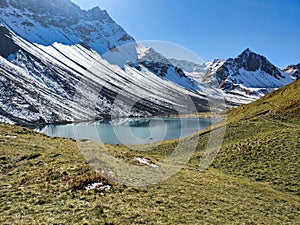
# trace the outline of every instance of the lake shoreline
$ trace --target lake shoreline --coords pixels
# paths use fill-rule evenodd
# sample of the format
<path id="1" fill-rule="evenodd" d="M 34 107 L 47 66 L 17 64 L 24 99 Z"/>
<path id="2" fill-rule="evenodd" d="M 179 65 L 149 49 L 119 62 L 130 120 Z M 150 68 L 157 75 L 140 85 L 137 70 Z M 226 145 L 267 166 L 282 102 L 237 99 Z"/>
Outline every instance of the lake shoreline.
<path id="1" fill-rule="evenodd" d="M 214 116 L 212 112 L 204 112 L 206 113 L 189 114 L 171 115 L 167 115 L 147 116 L 139 116 L 133 117 L 135 116 L 121 117 L 116 117 L 112 119 L 109 117 L 98 118 L 89 120 L 85 120 L 65 121 L 46 123 L 29 124 L 21 123 L 16 125 L 25 127 L 35 130 L 33 129 L 41 128 L 45 127 L 49 125 L 62 125 L 75 124 L 73 125 L 84 123 L 88 123 L 99 122 L 107 120 L 128 119 L 141 119 L 156 118 L 154 119 L 161 118 L 161 119 L 168 118 L 218 118 L 222 118 L 227 114 L 223 112 L 219 114 L 214 114 Z"/>
<path id="2" fill-rule="evenodd" d="M 52 124 L 42 127 L 35 127 L 35 131 L 51 137 L 55 137 L 70 138 L 76 140 L 87 139 L 102 143 L 106 143 L 114 145 L 119 144 L 145 144 L 181 138 L 205 129 L 215 123 L 219 122 L 223 118 L 217 117 L 204 117 L 187 116 L 183 117 L 172 117 L 164 118 L 160 117 L 128 118 L 122 118 L 110 120 L 92 121 L 67 124 Z"/>

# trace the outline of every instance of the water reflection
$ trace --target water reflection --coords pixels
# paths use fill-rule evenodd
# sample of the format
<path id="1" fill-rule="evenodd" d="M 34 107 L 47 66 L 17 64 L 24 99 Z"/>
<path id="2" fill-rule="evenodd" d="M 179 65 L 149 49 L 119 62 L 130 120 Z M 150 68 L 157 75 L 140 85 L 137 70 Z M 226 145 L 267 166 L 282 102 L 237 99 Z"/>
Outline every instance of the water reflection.
<path id="1" fill-rule="evenodd" d="M 197 131 L 201 130 L 218 121 L 217 119 L 207 118 L 128 118 L 124 119 L 120 119 L 100 121 L 89 123 L 72 124 L 62 125 L 50 125 L 36 129 L 38 131 L 52 137 L 63 137 L 77 139 L 88 139 L 99 142 L 113 144 L 143 144 L 168 140 L 175 139 L 189 135 Z"/>

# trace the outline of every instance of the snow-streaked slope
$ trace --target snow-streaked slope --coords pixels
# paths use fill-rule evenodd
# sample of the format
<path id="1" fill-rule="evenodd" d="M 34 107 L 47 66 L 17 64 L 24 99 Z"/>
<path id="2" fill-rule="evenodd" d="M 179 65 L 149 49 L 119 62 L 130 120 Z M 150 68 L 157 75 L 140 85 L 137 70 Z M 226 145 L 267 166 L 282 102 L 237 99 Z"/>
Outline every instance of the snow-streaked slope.
<path id="1" fill-rule="evenodd" d="M 169 63 L 163 56 L 153 50 L 137 46 L 136 42 L 117 24 L 110 18 L 106 12 L 96 8 L 86 11 L 82 10 L 69 0 L 56 0 L 52 1 L 42 0 L 26 1 L 8 0 L 0 4 L 0 45 L 5 47 L 0 50 L 1 93 L 0 100 L 1 121 L 25 124 L 67 122 L 107 117 L 146 116 L 196 112 L 209 110 L 208 98 L 222 99 L 222 94 L 187 78 L 183 72 Z M 158 58 L 146 58 L 153 55 Z"/>
<path id="2" fill-rule="evenodd" d="M 11 33 L 11 39 L 20 48 L 9 61 L 2 57 L 0 62 L 1 84 L 0 108 L 3 121 L 25 124 L 36 123 L 47 123 L 67 121 L 86 120 L 110 116 L 117 117 L 162 115 L 179 113 L 189 113 L 193 111 L 194 104 L 198 111 L 209 111 L 207 98 L 160 77 L 145 68 L 145 72 L 126 65 L 123 69 L 104 60 L 97 52 L 89 50 L 81 45 L 67 45 L 58 43 L 48 46 L 31 43 Z"/>
<path id="3" fill-rule="evenodd" d="M 0 19 L 5 26 L 29 42 L 47 46 L 51 45 L 56 42 L 68 45 L 81 44 L 90 48 L 98 53 L 112 64 L 118 65 L 123 68 L 128 62 L 134 63 L 143 62 L 144 66 L 149 66 L 152 72 L 159 76 L 168 75 L 163 77 L 193 91 L 195 85 L 188 79 L 184 78 L 185 75 L 179 69 L 171 68 L 171 63 L 163 56 L 151 48 L 145 47 L 141 45 L 138 46 L 132 37 L 125 32 L 122 28 L 111 19 L 105 10 L 102 10 L 97 7 L 88 11 L 82 10 L 76 5 L 69 0 L 56 0 L 52 1 L 42 0 L 26 0 L 22 1 L 14 0 L 4 0 L 8 3 L 0 6 Z M 10 55 L 9 59 L 13 59 L 14 55 Z M 152 63 L 159 63 L 160 65 L 155 65 Z"/>
<path id="4" fill-rule="evenodd" d="M 137 48 L 138 58 L 138 65 L 132 65 L 145 73 L 148 71 L 157 75 L 161 78 L 172 82 L 198 94 L 203 96 L 207 96 L 211 99 L 220 99 L 224 97 L 222 91 L 218 90 L 198 81 L 189 72 L 185 71 L 182 67 L 184 63 L 195 66 L 195 73 L 200 72 L 196 70 L 197 64 L 186 61 L 177 60 L 177 65 L 174 65 L 175 59 L 168 59 L 161 54 L 154 50 L 153 48 L 144 46 L 139 44 Z M 205 65 L 202 65 L 197 68 L 199 68 Z"/>

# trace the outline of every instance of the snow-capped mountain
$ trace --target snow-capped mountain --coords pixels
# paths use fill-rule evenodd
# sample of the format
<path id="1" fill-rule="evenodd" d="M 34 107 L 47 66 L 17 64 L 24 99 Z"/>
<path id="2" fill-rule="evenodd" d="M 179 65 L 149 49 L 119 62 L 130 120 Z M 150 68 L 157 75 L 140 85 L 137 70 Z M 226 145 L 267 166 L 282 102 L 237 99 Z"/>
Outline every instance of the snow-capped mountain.
<path id="1" fill-rule="evenodd" d="M 15 44 L 20 48 L 10 62 L 1 56 L 0 67 L 1 78 L 0 85 L 1 94 L 0 101 L 2 121 L 27 124 L 34 123 L 44 123 L 81 120 L 87 120 L 95 118 L 107 117 L 111 115 L 115 117 L 160 115 L 177 113 L 178 110 L 186 113 L 190 110 L 189 98 L 193 99 L 197 109 L 207 111 L 208 105 L 206 98 L 185 89 L 174 83 L 162 79 L 150 72 L 141 72 L 134 68 L 127 66 L 123 69 L 117 66 L 112 65 L 95 52 L 89 50 L 80 45 L 74 45 L 70 46 L 57 43 L 47 46 L 32 44 L 17 36 L 11 36 Z"/>
<path id="2" fill-rule="evenodd" d="M 194 92 L 203 96 L 207 96 L 212 99 L 219 99 L 223 98 L 223 94 L 220 90 L 210 87 L 204 83 L 198 82 L 196 76 L 200 70 L 203 74 L 204 69 L 202 68 L 205 64 L 198 65 L 195 63 L 189 62 L 184 60 L 168 59 L 167 58 L 150 47 L 148 47 L 138 44 L 137 47 L 138 61 L 137 59 L 138 64 L 131 64 L 135 67 L 140 70 L 143 68 L 150 71 L 165 80 L 167 80 L 177 84 L 186 89 Z M 194 72 L 189 72 L 185 69 L 192 69 L 188 67 L 190 66 L 194 68 Z"/>
<path id="3" fill-rule="evenodd" d="M 142 69 L 143 68 L 157 75 L 163 79 L 172 81 L 188 89 L 193 90 L 194 90 L 196 86 L 194 82 L 192 80 L 188 79 L 184 72 L 183 72 L 181 68 L 175 66 L 165 57 L 161 54 L 154 50 L 153 48 L 144 46 L 139 44 L 138 46 L 137 44 L 137 53 L 138 55 L 137 62 L 131 65 L 141 71 Z"/>
<path id="4" fill-rule="evenodd" d="M 286 73 L 289 74 L 292 78 L 297 79 L 299 79 L 300 77 L 300 63 L 296 65 L 292 65 L 288 66 L 284 69 L 282 70 Z"/>
<path id="5" fill-rule="evenodd" d="M 35 43 L 47 46 L 51 45 L 56 42 L 68 45 L 73 45 L 80 44 L 93 50 L 101 55 L 105 54 L 105 58 L 112 63 L 122 66 L 128 61 L 134 61 L 137 57 L 135 46 L 135 41 L 122 27 L 115 23 L 105 10 L 102 10 L 98 7 L 88 10 L 81 10 L 80 7 L 69 0 L 54 0 L 50 1 L 44 0 L 2 0 L 2 6 L 0 12 L 0 22 L 15 33 L 31 43 Z M 128 45 L 125 49 L 117 47 Z"/>
<path id="6" fill-rule="evenodd" d="M 139 44 L 137 46 L 138 61 L 141 62 L 148 62 L 161 63 L 171 65 L 173 64 L 164 56 L 153 49 L 154 48 L 149 47 Z"/>
<path id="7" fill-rule="evenodd" d="M 214 88 L 218 88 L 218 85 L 215 85 L 218 83 L 216 78 L 215 73 L 219 67 L 220 67 L 224 64 L 225 60 L 216 59 L 212 61 L 205 63 L 204 68 L 203 66 L 203 71 L 201 71 L 192 75 L 197 81 L 201 83 L 205 83 Z"/>
<path id="8" fill-rule="evenodd" d="M 96 7 L 88 11 L 82 10 L 76 5 L 69 0 L 53 0 L 49 1 L 43 0 L 1 0 L 0 20 L 4 25 L 12 30 L 18 35 L 30 42 L 48 46 L 56 42 L 59 42 L 66 45 L 72 45 L 81 43 L 91 48 L 100 54 L 103 54 L 110 50 L 114 49 L 118 46 L 134 42 L 134 39 L 124 31 L 125 30 L 112 20 L 106 11 Z"/>
<path id="9" fill-rule="evenodd" d="M 9 0 L 1 2 L 0 49 L 0 121 L 23 124 L 33 124 L 87 120 L 112 116 L 117 117 L 163 115 L 182 113 L 190 113 L 194 111 L 208 111 L 209 107 L 207 95 L 199 89 L 187 87 L 184 73 L 180 74 L 179 69 L 170 64 L 165 74 L 159 73 L 156 69 L 165 69 L 160 65 L 156 68 L 150 64 L 155 62 L 138 59 L 136 43 L 125 31 L 110 18 L 106 12 L 97 8 L 87 11 L 82 10 L 69 0 L 51 1 L 41 0 L 29 1 L 20 1 Z M 116 56 L 123 59 L 122 66 L 111 61 Z M 127 44 L 125 49 L 119 48 L 123 43 Z M 128 66 L 125 62 L 131 62 Z"/>
<path id="10" fill-rule="evenodd" d="M 247 49 L 235 58 L 231 58 L 224 60 L 216 59 L 203 65 L 201 64 L 203 71 L 199 70 L 189 76 L 200 83 L 204 83 L 212 87 L 223 91 L 224 98 L 231 105 L 249 103 L 278 88 L 288 84 L 295 80 L 297 75 L 297 66 L 290 66 L 284 72 L 268 61 L 265 57 L 255 53 L 248 49 Z M 187 74 L 185 65 L 175 64 L 178 66 Z"/>
<path id="11" fill-rule="evenodd" d="M 217 87 L 225 91 L 226 94 L 249 96 L 258 98 L 278 88 L 290 83 L 295 80 L 289 75 L 285 73 L 268 61 L 265 57 L 255 53 L 248 49 L 247 49 L 235 58 L 230 58 L 225 61 L 220 60 L 216 60 L 208 64 L 207 63 L 208 68 L 207 73 L 203 76 L 201 81 L 206 83 L 213 87 Z"/>

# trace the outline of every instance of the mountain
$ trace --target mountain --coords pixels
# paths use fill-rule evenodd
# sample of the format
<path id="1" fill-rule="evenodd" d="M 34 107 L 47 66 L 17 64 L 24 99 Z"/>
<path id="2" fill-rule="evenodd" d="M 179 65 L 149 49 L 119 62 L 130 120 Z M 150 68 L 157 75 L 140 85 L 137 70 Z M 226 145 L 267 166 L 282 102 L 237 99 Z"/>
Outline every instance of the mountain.
<path id="1" fill-rule="evenodd" d="M 152 73 L 142 73 L 136 69 L 129 66 L 122 69 L 109 63 L 96 53 L 85 48 L 81 45 L 74 45 L 70 46 L 56 43 L 50 46 L 43 46 L 30 43 L 10 33 L 13 42 L 19 49 L 14 55 L 11 61 L 1 58 L 0 63 L 1 83 L 0 81 L 1 95 L 0 99 L 3 121 L 18 123 L 46 123 L 79 120 L 84 120 L 112 115 L 116 117 L 129 116 L 145 116 L 165 114 L 176 114 L 178 110 L 184 112 L 189 112 L 189 98 L 193 99 L 197 109 L 207 111 L 207 100 L 203 97 L 182 87 L 163 79 Z M 180 100 L 186 99 L 185 103 Z M 115 102 L 116 98 L 120 101 Z"/>
<path id="2" fill-rule="evenodd" d="M 0 12 L 0 21 L 4 26 L 29 42 L 39 44 L 45 46 L 49 46 L 57 42 L 68 46 L 79 44 L 91 49 L 101 55 L 106 54 L 107 60 L 118 58 L 118 61 L 112 61 L 112 63 L 122 65 L 128 61 L 134 61 L 137 57 L 134 43 L 135 41 L 122 27 L 115 23 L 105 10 L 102 10 L 98 7 L 88 10 L 81 10 L 80 7 L 69 0 L 56 0 L 52 1 L 40 0 L 26 0 L 22 1 L 16 0 L 2 0 L 3 2 Z M 127 45 L 126 49 L 117 47 Z"/>
<path id="3" fill-rule="evenodd" d="M 275 66 L 264 57 L 252 51 L 248 48 L 235 58 L 230 58 L 226 60 L 216 59 L 207 63 L 198 65 L 191 62 L 176 60 L 169 60 L 175 65 L 182 69 L 184 73 L 188 75 L 189 78 L 198 82 L 198 83 L 205 84 L 214 89 L 221 90 L 226 101 L 231 106 L 249 103 L 258 99 L 268 93 L 292 82 L 297 78 L 298 70 L 298 65 L 293 65 L 283 70 L 281 70 Z"/>
<path id="4" fill-rule="evenodd" d="M 181 68 L 191 79 L 195 80 L 199 83 L 206 84 L 210 87 L 222 91 L 227 104 L 234 105 L 246 104 L 256 100 L 268 93 L 292 82 L 296 79 L 290 74 L 286 73 L 278 68 L 268 61 L 265 57 L 253 52 L 249 49 L 247 49 L 235 58 L 230 58 L 226 60 L 216 59 L 204 65 L 200 63 L 199 67 L 191 73 L 191 68 L 196 68 L 198 67 L 186 67 L 187 63 L 182 64 L 175 61 L 174 64 Z"/>
<path id="5" fill-rule="evenodd" d="M 299 79 L 300 77 L 300 63 L 296 65 L 292 65 L 288 66 L 284 69 L 283 70 L 284 72 L 288 74 L 295 79 Z"/>
<path id="6" fill-rule="evenodd" d="M 255 94 L 265 94 L 275 89 L 288 84 L 294 80 L 272 64 L 263 56 L 257 54 L 253 52 L 249 49 L 247 49 L 235 58 L 230 58 L 225 61 L 214 73 L 217 83 L 221 89 L 228 91 L 241 91 L 246 93 L 249 92 Z M 204 80 L 205 78 L 211 74 L 208 74 L 204 76 Z"/>
<path id="7" fill-rule="evenodd" d="M 207 85 L 203 83 L 198 82 L 192 75 L 181 67 L 185 63 L 193 65 L 198 68 L 202 66 L 197 64 L 186 61 L 181 60 L 177 60 L 178 64 L 175 64 L 175 59 L 168 59 L 164 56 L 153 49 L 154 48 L 144 46 L 139 44 L 137 48 L 138 59 L 136 64 L 130 65 L 140 70 L 143 68 L 155 74 L 161 78 L 172 82 L 177 84 L 186 89 L 194 92 L 200 95 L 204 96 L 208 96 L 211 100 L 216 99 L 223 100 L 223 95 L 222 91 L 218 90 Z"/>
<path id="8" fill-rule="evenodd" d="M 1 23 L 18 35 L 30 42 L 48 46 L 56 42 L 67 45 L 73 45 L 82 43 L 100 54 L 103 54 L 111 49 L 121 45 L 134 42 L 134 39 L 124 31 L 124 29 L 117 24 L 111 19 L 106 11 L 96 7 L 88 11 L 82 10 L 76 5 L 69 0 L 55 0 L 51 1 L 39 0 L 2 0 L 2 5 L 0 13 Z"/>
<path id="9" fill-rule="evenodd" d="M 214 107 L 234 106 L 251 102 L 268 92 L 292 81 L 289 77 L 267 61 L 265 57 L 258 55 L 247 50 L 235 59 L 221 60 L 216 60 L 210 63 L 198 65 L 184 60 L 168 59 L 153 49 L 139 44 L 103 10 L 98 7 L 86 11 L 81 9 L 69 0 L 56 0 L 52 1 L 40 0 L 0 0 L 0 88 L 1 92 L 0 101 L 0 120 L 5 122 L 30 125 L 31 124 L 69 122 L 111 117 L 124 117 L 147 116 L 206 112 L 212 109 L 209 101 L 217 101 Z"/>
<path id="10" fill-rule="evenodd" d="M 236 98 L 240 98 L 249 99 L 248 103 L 263 96 L 268 93 L 294 81 L 294 78 L 285 73 L 275 66 L 264 57 L 252 51 L 248 48 L 235 58 L 230 58 L 226 60 L 215 60 L 207 64 L 207 72 L 200 78 L 200 82 L 206 83 L 213 87 L 223 90 L 228 101 L 236 101 Z"/>
<path id="11" fill-rule="evenodd" d="M 199 89 L 197 85 L 185 77 L 184 73 L 172 65 L 162 61 L 157 66 L 155 61 L 138 59 L 138 50 L 136 42 L 118 25 L 112 20 L 106 12 L 96 8 L 86 11 L 82 10 L 69 0 L 57 1 L 36 0 L 32 1 L 11 1 L 1 1 L 0 16 L 1 20 L 0 31 L 1 48 L 0 67 L 0 88 L 1 92 L 0 103 L 1 121 L 28 125 L 33 124 L 90 120 L 95 118 L 164 115 L 202 111 L 209 111 L 208 95 L 214 91 L 207 92 Z M 222 98 L 221 94 L 217 92 L 216 98 Z"/>

